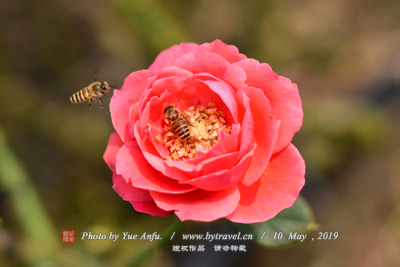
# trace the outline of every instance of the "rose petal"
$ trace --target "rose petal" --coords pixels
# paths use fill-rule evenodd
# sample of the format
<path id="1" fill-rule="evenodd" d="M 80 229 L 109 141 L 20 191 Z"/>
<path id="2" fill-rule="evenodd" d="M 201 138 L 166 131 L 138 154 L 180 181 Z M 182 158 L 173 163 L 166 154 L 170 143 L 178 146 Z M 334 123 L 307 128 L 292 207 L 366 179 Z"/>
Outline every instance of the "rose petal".
<path id="1" fill-rule="evenodd" d="M 191 186 L 178 184 L 175 180 L 170 179 L 150 166 L 143 156 L 142 152 L 137 144 L 133 142 L 127 142 L 118 152 L 116 160 L 116 172 L 122 176 L 127 182 L 132 180 L 132 185 L 138 188 L 148 190 L 152 190 L 167 193 L 174 194 L 187 192 L 195 190 L 195 188 Z"/>
<path id="2" fill-rule="evenodd" d="M 219 171 L 210 172 L 210 174 L 204 175 L 187 181 L 186 183 L 194 186 L 201 189 L 209 191 L 215 191 L 224 189 L 232 186 L 239 182 L 240 179 L 242 179 L 247 170 L 253 156 L 256 145 L 253 143 L 249 151 L 245 156 L 240 159 L 240 161 L 231 168 L 225 168 Z M 234 154 L 237 156 L 237 153 Z"/>
<path id="3" fill-rule="evenodd" d="M 137 188 L 133 186 L 132 186 L 131 182 L 127 182 L 123 177 L 119 175 L 114 173 L 113 176 L 113 188 L 123 200 L 128 201 L 153 201 L 150 195 L 148 190 L 145 190 Z"/>
<path id="4" fill-rule="evenodd" d="M 129 109 L 134 103 L 138 101 L 147 85 L 149 77 L 153 76 L 155 74 L 151 71 L 146 70 L 142 70 L 131 73 L 125 80 L 123 85 L 120 90 L 114 90 L 113 95 L 110 102 L 110 110 L 111 114 L 112 122 L 116 131 L 119 135 L 122 141 L 126 140 L 125 136 L 125 132 L 129 117 Z"/>
<path id="5" fill-rule="evenodd" d="M 162 122 L 164 119 L 163 110 L 164 112 L 163 106 L 162 108 L 163 100 L 159 97 L 155 96 L 150 99 L 142 113 L 139 121 L 141 129 L 144 130 L 150 126 L 153 128 L 157 129 L 161 134 L 162 131 Z"/>
<path id="6" fill-rule="evenodd" d="M 245 82 L 247 78 L 246 72 L 240 67 L 236 65 L 230 65 L 226 71 L 224 75 L 223 80 L 225 81 L 232 86 L 235 91 L 237 91 L 241 89 L 245 84 Z"/>
<path id="7" fill-rule="evenodd" d="M 137 103 L 132 104 L 129 109 L 128 120 L 130 125 L 134 125 L 139 119 L 139 102 L 135 102 Z"/>
<path id="8" fill-rule="evenodd" d="M 250 107 L 249 108 L 250 101 L 248 97 L 243 91 L 244 90 L 240 90 L 238 93 L 239 113 L 244 115 L 241 115 L 241 128 L 242 126 L 241 133 L 241 137 L 240 150 L 239 148 L 240 153 L 238 157 L 240 158 L 244 156 L 247 152 L 250 145 L 254 137 L 254 123 L 253 118 Z"/>
<path id="9" fill-rule="evenodd" d="M 266 168 L 271 156 L 277 138 L 280 122 L 271 116 L 271 109 L 268 101 L 262 91 L 256 88 L 247 88 L 245 90 L 250 100 L 250 109 L 253 116 L 254 126 L 254 135 L 257 146 L 245 176 L 243 177 L 242 182 L 244 185 L 248 186 L 255 182 L 259 178 Z"/>
<path id="10" fill-rule="evenodd" d="M 116 156 L 119 150 L 123 145 L 123 143 L 120 138 L 118 134 L 115 132 L 110 135 L 105 153 L 104 152 L 103 158 L 106 163 L 113 172 L 115 172 L 115 166 Z"/>
<path id="11" fill-rule="evenodd" d="M 231 127 L 231 132 L 232 133 L 228 134 L 223 131 L 220 131 L 218 137 L 219 143 L 206 152 L 208 158 L 212 158 L 212 157 L 231 152 L 237 151 L 239 146 L 239 136 L 241 131 L 241 127 L 240 124 L 232 124 Z"/>
<path id="12" fill-rule="evenodd" d="M 173 63 L 175 63 L 176 59 L 180 58 L 183 55 L 187 53 L 192 53 L 200 49 L 200 45 L 199 45 L 195 43 L 180 43 L 182 44 L 175 45 L 165 50 L 158 55 L 154 62 L 149 68 L 149 70 L 158 70 L 171 66 L 177 66 Z"/>
<path id="13" fill-rule="evenodd" d="M 178 95 L 183 93 L 182 90 L 187 88 L 183 87 L 184 78 L 180 77 L 172 76 L 174 77 L 167 77 L 155 80 L 152 84 L 150 89 L 145 92 L 140 100 L 140 104 L 139 108 L 140 116 L 142 116 L 142 113 L 151 98 L 156 97 L 161 97 L 164 93 L 168 97 L 170 101 L 181 100 L 178 102 L 182 102 L 186 100 L 186 98 L 179 97 Z M 175 104 L 179 104 L 176 101 Z M 166 107 L 169 104 L 165 104 Z"/>
<path id="14" fill-rule="evenodd" d="M 216 220 L 224 217 L 233 212 L 238 204 L 240 196 L 236 186 L 228 189 L 219 191 L 211 192 L 200 190 L 193 191 L 188 193 L 175 195 L 159 193 L 160 192 L 149 191 L 157 206 L 164 210 L 171 211 L 175 211 L 175 214 L 183 221 L 187 220 L 202 221 L 206 222 Z"/>
<path id="15" fill-rule="evenodd" d="M 163 88 L 167 87 L 165 92 L 159 97 L 153 96 L 147 103 L 140 117 L 140 123 L 135 131 L 134 135 L 146 159 L 154 168 L 170 178 L 181 180 L 187 180 L 188 177 L 193 177 L 195 172 L 204 166 L 199 167 L 204 159 L 200 155 L 195 159 L 189 160 L 184 162 L 174 161 L 165 161 L 166 155 L 163 144 L 159 144 L 155 137 L 162 133 L 163 111 L 164 105 L 161 104 L 165 102 L 170 103 L 166 99 L 170 96 L 180 96 L 175 92 L 169 92 L 168 84 L 164 84 Z M 237 106 L 235 102 L 233 93 L 231 88 L 224 83 L 218 84 L 209 81 L 213 90 L 206 84 L 208 81 L 196 81 L 193 77 L 185 82 L 185 89 L 191 86 L 197 90 L 197 95 L 204 97 L 204 106 L 210 102 L 216 102 L 221 105 L 226 109 L 226 105 L 221 101 L 221 96 L 233 111 L 235 118 L 230 120 L 238 121 Z M 231 151 L 235 151 L 238 143 L 238 132 L 239 126 L 234 124 L 232 135 L 226 136 L 220 132 L 221 144 L 214 148 L 227 152 L 231 149 Z M 211 149 L 207 158 L 220 156 L 220 154 L 216 155 L 215 150 Z M 233 165 L 228 166 L 224 164 L 222 165 L 216 165 L 220 170 L 224 168 L 229 168 Z M 225 139 L 230 143 L 225 145 Z M 203 172 L 201 175 L 208 174 Z M 227 162 L 221 158 L 225 163 Z"/>
<path id="16" fill-rule="evenodd" d="M 180 172 L 180 170 L 176 168 L 169 168 L 166 161 L 162 159 L 156 154 L 156 150 L 150 142 L 148 136 L 143 133 L 139 127 L 139 123 L 136 123 L 134 127 L 134 134 L 138 144 L 139 148 L 138 148 L 141 152 L 146 162 L 152 170 L 160 174 L 162 176 L 169 177 L 166 179 L 175 179 L 179 180 L 181 179 L 185 180 L 187 176 Z M 193 169 L 192 165 L 182 161 L 175 161 L 178 167 L 183 169 L 188 168 Z"/>
<path id="17" fill-rule="evenodd" d="M 212 171 L 216 171 L 215 167 L 222 170 L 225 165 L 214 164 L 216 159 L 224 160 L 228 157 L 230 152 L 236 152 L 238 145 L 238 137 L 240 130 L 240 125 L 233 125 L 231 134 L 227 135 L 221 132 L 220 135 L 220 142 L 215 146 L 203 155 L 199 155 L 195 158 L 184 161 L 171 161 L 161 160 L 157 157 L 146 153 L 147 159 L 151 165 L 168 177 L 184 182 L 198 174 L 204 175 L 208 174 Z M 209 165 L 215 168 L 208 168 Z M 203 169 L 204 166 L 208 169 Z"/>
<path id="18" fill-rule="evenodd" d="M 251 86 L 259 88 L 264 92 L 270 103 L 271 107 L 271 114 L 281 121 L 278 137 L 274 150 L 274 153 L 279 151 L 286 147 L 291 141 L 295 133 L 301 128 L 303 117 L 302 105 L 297 86 L 288 79 L 274 73 L 269 65 L 264 63 L 260 64 L 257 60 L 251 59 L 245 59 L 233 64 L 239 66 L 246 71 L 247 78 L 246 83 Z"/>
<path id="19" fill-rule="evenodd" d="M 231 134 L 229 135 L 221 131 L 219 137 L 220 142 L 215 146 L 206 152 L 204 153 L 198 153 L 196 158 L 189 159 L 185 161 L 163 161 L 164 167 L 161 171 L 166 171 L 168 168 L 169 177 L 182 181 L 185 181 L 192 177 L 194 177 L 200 173 L 204 175 L 210 172 L 212 169 L 204 170 L 203 171 L 203 167 L 208 167 L 204 165 L 216 165 L 213 167 L 221 167 L 216 164 L 212 163 L 218 158 L 223 158 L 230 157 L 228 154 L 237 150 L 238 144 L 238 136 L 240 132 L 240 125 L 233 125 Z"/>
<path id="20" fill-rule="evenodd" d="M 234 93 L 231 87 L 224 82 L 215 78 L 216 77 L 211 76 L 211 77 L 202 75 L 195 75 L 190 78 L 185 80 L 183 87 L 186 90 L 191 91 L 190 97 L 187 94 L 183 101 L 187 102 L 187 105 L 182 104 L 180 105 L 182 111 L 188 108 L 193 105 L 202 105 L 206 107 L 210 102 L 215 104 L 216 108 L 224 114 L 227 124 L 232 124 L 238 122 L 237 115 L 237 108 L 236 101 L 234 101 Z M 214 81 L 204 79 L 212 77 L 216 80 Z M 197 97 L 192 97 L 195 95 Z"/>
<path id="21" fill-rule="evenodd" d="M 170 48 L 165 50 L 158 55 L 154 62 L 149 68 L 151 70 L 155 70 L 164 68 L 170 66 L 176 66 L 176 60 L 188 53 L 192 53 L 201 50 L 205 50 L 221 56 L 225 59 L 231 63 L 241 60 L 246 58 L 246 56 L 240 53 L 236 47 L 232 45 L 228 45 L 219 40 L 215 40 L 214 42 L 202 44 L 201 46 L 195 43 L 183 43 L 175 45 Z"/>
<path id="22" fill-rule="evenodd" d="M 230 64 L 227 60 L 220 55 L 203 50 L 198 51 L 189 53 L 183 55 L 175 61 L 175 66 L 188 70 L 193 73 L 202 73 L 204 72 L 209 73 L 219 78 L 222 78 Z"/>
<path id="23" fill-rule="evenodd" d="M 162 130 L 159 129 L 150 125 L 148 127 L 149 136 L 149 140 L 153 145 L 157 151 L 161 158 L 166 159 L 169 155 L 169 151 L 162 140 L 159 140 L 155 137 L 159 136 L 160 138 L 162 135 Z"/>
<path id="24" fill-rule="evenodd" d="M 237 47 L 232 45 L 228 45 L 218 39 L 210 43 L 205 43 L 200 46 L 203 47 L 209 51 L 218 54 L 222 56 L 231 63 L 233 63 L 240 60 L 244 59 L 247 57 L 243 54 L 239 53 L 239 51 Z"/>
<path id="25" fill-rule="evenodd" d="M 240 124 L 233 124 L 230 135 L 220 129 L 218 137 L 219 142 L 213 147 L 209 151 L 204 151 L 198 150 L 196 159 L 199 160 L 195 162 L 193 161 L 196 165 L 195 169 L 199 170 L 200 169 L 197 165 L 203 164 L 202 163 L 203 160 L 207 160 L 212 161 L 215 157 L 237 151 L 239 146 L 239 137 L 241 129 Z"/>
<path id="26" fill-rule="evenodd" d="M 211 173 L 218 171 L 222 169 L 230 169 L 237 158 L 238 153 L 239 152 L 235 151 L 234 152 L 226 153 L 215 156 L 211 158 L 206 158 L 197 164 L 194 172 L 193 173 L 192 177 L 198 177 L 206 174 Z"/>
<path id="27" fill-rule="evenodd" d="M 237 102 L 235 97 L 235 93 L 231 87 L 227 84 L 222 82 L 217 81 L 213 81 L 207 80 L 209 81 L 202 81 L 203 83 L 207 85 L 209 89 L 219 96 L 224 104 L 224 105 L 230 113 L 232 118 L 233 118 L 233 123 L 237 123 L 238 121 L 238 109 Z M 226 110 L 224 113 L 225 108 L 217 107 L 219 110 L 223 112 L 226 117 Z"/>
<path id="28" fill-rule="evenodd" d="M 171 212 L 165 211 L 159 208 L 154 202 L 155 201 L 140 201 L 138 202 L 134 201 L 130 201 L 131 204 L 136 211 L 149 214 L 155 216 L 166 216 L 170 214 L 171 214 Z"/>
<path id="29" fill-rule="evenodd" d="M 173 77 L 188 78 L 192 76 L 194 74 L 189 71 L 185 69 L 180 68 L 173 66 L 171 67 L 166 67 L 160 70 L 157 76 L 157 80 L 168 77 Z"/>
<path id="30" fill-rule="evenodd" d="M 231 221 L 241 223 L 252 223 L 263 222 L 272 218 L 282 210 L 292 206 L 298 196 L 300 191 L 304 184 L 305 166 L 304 161 L 300 154 L 294 145 L 291 144 L 282 151 L 272 156 L 265 173 L 267 175 L 262 175 L 260 179 L 249 187 L 239 184 L 238 185 L 240 192 L 240 201 L 237 208 L 232 214 L 226 217 Z"/>

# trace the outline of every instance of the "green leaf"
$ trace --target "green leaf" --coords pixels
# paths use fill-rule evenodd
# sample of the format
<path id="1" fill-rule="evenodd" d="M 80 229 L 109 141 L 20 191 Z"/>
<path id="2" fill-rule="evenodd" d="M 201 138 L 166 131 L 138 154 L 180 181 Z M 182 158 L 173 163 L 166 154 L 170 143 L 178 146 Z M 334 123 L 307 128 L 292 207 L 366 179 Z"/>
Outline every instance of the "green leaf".
<path id="1" fill-rule="evenodd" d="M 251 225 L 255 233 L 257 242 L 262 245 L 269 247 L 280 247 L 287 246 L 296 242 L 301 242 L 301 239 L 308 233 L 315 230 L 317 226 L 314 221 L 312 211 L 307 202 L 303 198 L 299 197 L 291 208 L 286 209 L 282 211 L 274 218 L 263 223 L 259 223 Z M 262 239 L 261 238 L 264 232 L 266 233 Z"/>
<path id="2" fill-rule="evenodd" d="M 254 240 L 263 246 L 270 247 L 285 247 L 297 242 L 300 242 L 303 237 L 317 228 L 317 224 L 314 222 L 312 210 L 303 198 L 299 197 L 296 201 L 293 206 L 280 212 L 276 217 L 265 222 L 248 225 L 241 225 L 235 224 L 235 227 L 243 231 L 254 234 Z"/>

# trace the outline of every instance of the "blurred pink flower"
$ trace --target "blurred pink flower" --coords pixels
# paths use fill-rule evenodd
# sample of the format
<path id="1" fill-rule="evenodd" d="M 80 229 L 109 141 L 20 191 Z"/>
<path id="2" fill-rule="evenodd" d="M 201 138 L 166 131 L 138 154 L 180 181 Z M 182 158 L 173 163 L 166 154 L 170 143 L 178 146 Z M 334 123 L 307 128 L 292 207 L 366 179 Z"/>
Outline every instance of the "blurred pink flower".
<path id="1" fill-rule="evenodd" d="M 182 220 L 211 221 L 224 217 L 234 222 L 245 223 L 263 222 L 273 217 L 283 209 L 292 206 L 304 184 L 305 165 L 302 157 L 291 141 L 295 133 L 301 128 L 303 116 L 302 106 L 297 86 L 288 79 L 274 73 L 269 65 L 247 57 L 239 53 L 237 48 L 217 40 L 206 44 L 184 43 L 172 47 L 162 52 L 148 70 L 142 70 L 131 73 L 126 79 L 120 90 L 114 90 L 110 105 L 111 116 L 115 131 L 110 137 L 104 159 L 113 172 L 113 188 L 125 200 L 130 202 L 136 211 L 162 216 L 174 213 Z M 166 160 L 169 152 L 155 137 L 163 132 L 164 108 L 174 102 L 181 111 L 193 105 L 206 105 L 210 102 L 215 103 L 217 108 L 224 113 L 225 120 L 232 130 L 230 135 L 219 131 L 219 143 L 207 151 L 198 152 L 197 157 L 184 161 Z"/>

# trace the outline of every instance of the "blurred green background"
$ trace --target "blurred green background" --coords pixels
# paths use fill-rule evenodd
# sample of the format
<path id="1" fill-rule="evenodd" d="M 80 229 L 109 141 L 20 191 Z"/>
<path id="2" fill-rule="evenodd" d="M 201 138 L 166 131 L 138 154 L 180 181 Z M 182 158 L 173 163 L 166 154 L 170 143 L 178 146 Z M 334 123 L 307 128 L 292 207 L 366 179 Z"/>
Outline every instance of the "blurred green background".
<path id="1" fill-rule="evenodd" d="M 78 241 L 73 244 L 62 244 L 61 229 L 75 229 L 78 235 L 84 231 L 109 233 L 162 231 L 175 221 L 174 216 L 163 218 L 137 213 L 112 190 L 111 172 L 101 158 L 112 129 L 110 118 L 95 106 L 87 110 L 85 105 L 70 105 L 68 97 L 91 82 L 97 69 L 101 71 L 100 77 L 119 87 L 129 73 L 149 66 L 160 51 L 183 41 L 208 42 L 218 39 L 237 46 L 242 53 L 270 64 L 275 71 L 298 84 L 305 114 L 303 127 L 293 140 L 307 162 L 306 186 L 301 193 L 312 207 L 321 231 L 337 231 L 340 235 L 338 240 L 307 242 L 285 249 L 268 250 L 249 243 L 247 253 L 173 254 L 170 245 L 155 250 L 144 266 L 238 266 L 243 263 L 261 266 L 400 266 L 400 176 L 398 171 L 400 164 L 400 6 L 398 0 L 332 1 L 327 0 L 283 1 L 198 0 L 194 1 L 172 0 L 93 0 L 79 1 L 45 0 L 39 1 L 0 1 L 0 266 L 125 266 L 151 243 L 140 241 Z M 192 223 L 184 228 L 190 232 L 225 231 L 224 221 L 211 224 Z M 108 107 L 110 94 L 102 101 Z"/>

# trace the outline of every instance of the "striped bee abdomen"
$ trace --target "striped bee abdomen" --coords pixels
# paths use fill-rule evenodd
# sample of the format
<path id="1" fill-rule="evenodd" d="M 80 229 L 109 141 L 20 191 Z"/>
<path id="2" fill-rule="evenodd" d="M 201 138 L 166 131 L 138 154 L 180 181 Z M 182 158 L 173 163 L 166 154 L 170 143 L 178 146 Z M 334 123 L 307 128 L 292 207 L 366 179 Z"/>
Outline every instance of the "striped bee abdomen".
<path id="1" fill-rule="evenodd" d="M 168 105 L 164 110 L 165 115 L 173 132 L 177 135 L 183 140 L 189 141 L 190 137 L 190 126 L 188 120 L 172 105 Z"/>
<path id="2" fill-rule="evenodd" d="M 184 119 L 186 118 L 180 117 L 172 123 L 172 131 L 178 135 L 182 140 L 189 140 L 190 135 L 190 131 L 189 126 L 187 120 Z"/>
<path id="3" fill-rule="evenodd" d="M 89 88 L 87 87 L 73 94 L 70 98 L 70 102 L 76 104 L 84 102 L 90 99 L 91 98 L 91 94 Z"/>

